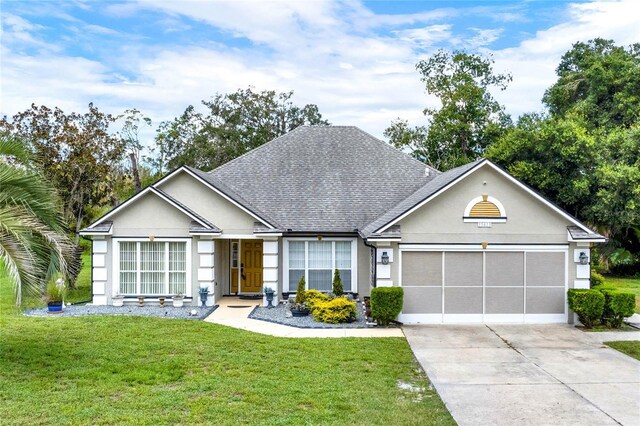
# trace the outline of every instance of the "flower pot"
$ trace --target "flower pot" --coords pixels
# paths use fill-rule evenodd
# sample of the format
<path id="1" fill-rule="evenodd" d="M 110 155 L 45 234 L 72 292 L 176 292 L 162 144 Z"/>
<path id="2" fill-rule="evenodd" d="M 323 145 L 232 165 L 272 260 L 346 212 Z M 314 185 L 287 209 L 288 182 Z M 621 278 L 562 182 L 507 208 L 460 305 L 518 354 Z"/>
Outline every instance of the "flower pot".
<path id="1" fill-rule="evenodd" d="M 180 308 L 178 307 L 183 307 L 184 303 L 184 302 L 183 298 L 174 298 L 172 299 L 173 307 Z"/>
<path id="2" fill-rule="evenodd" d="M 62 301 L 58 301 L 56 302 L 48 302 L 48 313 L 53 314 L 63 313 L 62 305 Z"/>
<path id="3" fill-rule="evenodd" d="M 292 316 L 295 317 L 301 317 L 308 316 L 310 312 L 310 310 L 308 309 L 291 309 Z"/>
<path id="4" fill-rule="evenodd" d="M 114 307 L 122 307 L 124 302 L 124 298 L 120 297 L 115 297 L 112 299 L 112 303 Z"/>
<path id="5" fill-rule="evenodd" d="M 274 308 L 273 304 L 272 303 L 274 299 L 274 292 L 272 291 L 270 292 L 265 292 L 266 299 L 267 303 L 268 303 L 267 308 Z"/>

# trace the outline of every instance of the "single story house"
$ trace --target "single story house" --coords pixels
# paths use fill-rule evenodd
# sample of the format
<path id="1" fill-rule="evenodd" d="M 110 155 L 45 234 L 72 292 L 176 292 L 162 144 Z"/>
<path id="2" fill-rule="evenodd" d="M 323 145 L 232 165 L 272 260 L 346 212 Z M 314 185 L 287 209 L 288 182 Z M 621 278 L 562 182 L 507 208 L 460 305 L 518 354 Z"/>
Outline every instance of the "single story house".
<path id="1" fill-rule="evenodd" d="M 267 285 L 278 292 L 294 292 L 301 277 L 305 277 L 307 288 L 330 291 L 335 269 L 339 270 L 345 290 L 367 297 L 374 286 L 401 286 L 404 290 L 404 306 L 399 320 L 408 323 L 538 323 L 571 321 L 566 301 L 567 288 L 589 288 L 591 244 L 606 240 L 601 236 L 490 161 L 484 159 L 441 173 L 357 128 L 346 126 L 302 126 L 209 172 L 181 166 L 103 216 L 81 232 L 93 240 L 92 303 L 110 305 L 115 294 L 123 295 L 130 303 L 142 295 L 148 302 L 182 293 L 186 303 L 198 304 L 198 289 L 207 287 L 210 305 L 226 295 L 260 294 Z"/>

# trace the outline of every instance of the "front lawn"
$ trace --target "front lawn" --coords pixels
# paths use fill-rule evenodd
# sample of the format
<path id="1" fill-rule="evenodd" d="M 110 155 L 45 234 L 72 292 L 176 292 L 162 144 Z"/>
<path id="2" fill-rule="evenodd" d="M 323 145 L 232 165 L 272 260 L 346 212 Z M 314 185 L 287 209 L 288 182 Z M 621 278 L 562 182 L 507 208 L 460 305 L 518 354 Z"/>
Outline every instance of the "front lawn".
<path id="1" fill-rule="evenodd" d="M 628 355 L 640 361 L 640 341 L 612 341 L 610 342 L 605 342 L 606 345 Z"/>
<path id="2" fill-rule="evenodd" d="M 197 321 L 128 317 L 23 317 L 12 303 L 13 297 L 7 281 L 0 278 L 0 419 L 6 424 L 241 424 L 455 424 L 444 405 L 420 370 L 405 339 L 397 338 L 365 339 L 290 339 L 270 337 Z"/>
<path id="3" fill-rule="evenodd" d="M 636 295 L 636 312 L 640 314 L 640 278 L 627 278 L 605 277 L 605 281 L 601 288 L 613 288 L 623 290 L 627 292 L 630 292 Z"/>

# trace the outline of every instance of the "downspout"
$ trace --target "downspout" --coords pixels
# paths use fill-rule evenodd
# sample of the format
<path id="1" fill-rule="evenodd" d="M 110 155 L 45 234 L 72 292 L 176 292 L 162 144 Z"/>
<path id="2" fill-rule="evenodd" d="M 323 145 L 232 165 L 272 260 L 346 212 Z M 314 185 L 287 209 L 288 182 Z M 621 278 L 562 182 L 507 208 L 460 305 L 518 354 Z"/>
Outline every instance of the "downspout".
<path id="1" fill-rule="evenodd" d="M 377 285 L 377 247 L 373 245 L 368 244 L 368 242 L 363 237 L 363 243 L 364 245 L 373 249 L 372 266 L 372 282 L 371 284 L 374 289 Z"/>

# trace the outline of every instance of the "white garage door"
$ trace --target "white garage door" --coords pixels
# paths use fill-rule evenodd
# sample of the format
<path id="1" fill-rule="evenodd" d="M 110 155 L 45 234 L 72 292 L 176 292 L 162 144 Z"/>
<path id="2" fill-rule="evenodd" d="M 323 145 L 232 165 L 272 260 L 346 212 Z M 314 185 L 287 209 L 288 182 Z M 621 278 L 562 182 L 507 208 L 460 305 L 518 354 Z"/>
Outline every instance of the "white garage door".
<path id="1" fill-rule="evenodd" d="M 494 322 L 566 322 L 567 250 L 560 248 L 509 250 L 499 249 L 470 251 L 450 250 L 427 250 L 415 248 L 401 249 L 400 264 L 401 271 L 400 284 L 405 290 L 404 304 L 401 321 L 409 323 L 414 322 L 434 323 L 445 322 L 471 323 Z"/>

